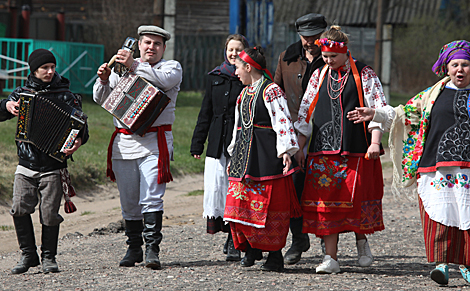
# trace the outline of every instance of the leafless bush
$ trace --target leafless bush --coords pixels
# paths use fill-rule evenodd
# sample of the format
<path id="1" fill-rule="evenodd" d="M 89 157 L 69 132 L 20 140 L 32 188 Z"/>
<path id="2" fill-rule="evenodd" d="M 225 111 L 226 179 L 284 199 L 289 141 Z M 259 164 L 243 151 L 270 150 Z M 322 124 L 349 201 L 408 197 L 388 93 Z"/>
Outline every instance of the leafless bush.
<path id="1" fill-rule="evenodd" d="M 394 72 L 392 84 L 395 84 L 393 91 L 397 92 L 414 94 L 434 84 L 439 78 L 432 71 L 432 67 L 438 58 L 439 52 L 442 46 L 452 41 L 461 39 L 470 40 L 470 32 L 467 28 L 468 20 L 466 17 L 454 18 L 451 13 L 447 11 L 447 15 L 439 20 L 434 17 L 425 17 L 415 20 L 406 27 L 395 29 L 393 37 L 393 61 Z M 468 11 L 468 7 L 463 7 L 462 13 L 466 15 L 465 11 Z"/>

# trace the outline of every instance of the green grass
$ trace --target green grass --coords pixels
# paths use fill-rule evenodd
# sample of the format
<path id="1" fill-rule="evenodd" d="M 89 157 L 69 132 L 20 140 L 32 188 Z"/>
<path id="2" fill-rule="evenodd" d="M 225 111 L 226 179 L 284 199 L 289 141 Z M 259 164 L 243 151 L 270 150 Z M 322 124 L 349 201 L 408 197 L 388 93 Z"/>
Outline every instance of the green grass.
<path id="1" fill-rule="evenodd" d="M 193 191 L 192 191 L 186 194 L 185 196 L 199 196 L 204 195 L 204 190 L 195 190 Z"/>
<path id="2" fill-rule="evenodd" d="M 92 101 L 91 96 L 84 96 L 83 109 L 88 117 L 90 140 L 73 155 L 74 162 L 68 161 L 68 168 L 71 175 L 72 183 L 77 190 L 92 190 L 96 185 L 108 183 L 110 179 L 106 178 L 106 163 L 107 149 L 110 138 L 114 130 L 112 116 L 98 105 Z M 193 158 L 190 154 L 190 144 L 203 96 L 200 92 L 180 92 L 177 100 L 176 119 L 173 125 L 174 147 L 174 160 L 171 164 L 171 169 L 173 176 L 203 172 L 204 166 L 204 157 L 199 160 Z M 14 119 L 0 123 L 0 146 L 2 150 L 0 154 L 0 202 L 9 203 L 11 198 L 15 170 L 18 163 L 14 138 L 16 130 L 16 117 Z"/>
<path id="3" fill-rule="evenodd" d="M 5 231 L 14 230 L 14 226 L 10 225 L 0 225 L 0 229 L 1 231 Z"/>
<path id="4" fill-rule="evenodd" d="M 88 211 L 84 211 L 79 215 L 81 216 L 90 215 L 95 213 L 96 212 Z"/>
<path id="5" fill-rule="evenodd" d="M 394 107 L 395 107 L 401 104 L 404 105 L 415 95 L 406 94 L 392 93 L 391 92 L 390 101 L 390 105 Z"/>

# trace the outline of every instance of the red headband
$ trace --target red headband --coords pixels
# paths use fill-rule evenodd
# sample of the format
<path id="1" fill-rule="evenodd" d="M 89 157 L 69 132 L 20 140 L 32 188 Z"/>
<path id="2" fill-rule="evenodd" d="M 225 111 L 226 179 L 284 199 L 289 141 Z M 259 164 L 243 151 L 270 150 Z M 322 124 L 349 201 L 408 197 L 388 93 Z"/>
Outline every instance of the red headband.
<path id="1" fill-rule="evenodd" d="M 269 77 L 272 82 L 273 79 L 272 75 L 267 68 L 263 68 L 257 63 L 244 51 L 242 51 L 238 56 L 244 61 L 249 64 L 255 68 L 264 72 Z"/>
<path id="2" fill-rule="evenodd" d="M 347 53 L 348 49 L 347 45 L 344 44 L 344 42 L 337 42 L 329 40 L 327 38 L 323 38 L 315 41 L 315 45 L 321 47 L 321 51 L 324 52 L 346 53 Z"/>

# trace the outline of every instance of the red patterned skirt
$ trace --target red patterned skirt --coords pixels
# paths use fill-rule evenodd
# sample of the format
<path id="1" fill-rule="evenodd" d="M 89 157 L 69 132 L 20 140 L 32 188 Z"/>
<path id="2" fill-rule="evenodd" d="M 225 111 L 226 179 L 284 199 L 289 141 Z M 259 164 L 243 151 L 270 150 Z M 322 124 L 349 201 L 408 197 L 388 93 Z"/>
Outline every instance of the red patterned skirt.
<path id="1" fill-rule="evenodd" d="M 470 265 L 470 230 L 461 230 L 457 227 L 449 227 L 430 219 L 424 208 L 421 198 L 419 198 L 419 207 L 420 211 L 425 244 L 426 254 L 428 262 L 445 263 L 452 263 L 466 265 Z"/>
<path id="2" fill-rule="evenodd" d="M 224 217 L 225 222 L 229 220 L 235 248 L 246 252 L 248 242 L 252 248 L 260 249 L 263 251 L 276 251 L 281 249 L 285 246 L 289 228 L 290 218 L 300 216 L 300 206 L 296 197 L 292 176 L 289 176 L 278 179 L 263 181 L 230 181 L 226 202 Z"/>
<path id="3" fill-rule="evenodd" d="M 361 157 L 333 155 L 324 155 L 322 156 L 309 156 L 307 165 L 305 185 L 302 196 L 303 228 L 303 233 L 312 233 L 320 237 L 332 234 L 352 231 L 363 234 L 370 234 L 384 229 L 382 210 L 383 184 L 382 168 L 380 160 L 367 160 Z"/>

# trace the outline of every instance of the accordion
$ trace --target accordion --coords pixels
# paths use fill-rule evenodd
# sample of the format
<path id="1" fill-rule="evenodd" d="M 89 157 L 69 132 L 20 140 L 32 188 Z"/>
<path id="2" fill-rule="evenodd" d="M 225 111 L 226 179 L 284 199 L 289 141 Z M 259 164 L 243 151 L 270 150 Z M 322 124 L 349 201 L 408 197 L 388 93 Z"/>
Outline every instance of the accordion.
<path id="1" fill-rule="evenodd" d="M 170 98 L 159 89 L 144 79 L 132 73 L 128 73 L 121 78 L 119 82 L 103 103 L 102 107 L 112 114 L 115 117 L 128 129 L 134 133 L 143 136 L 152 125 L 170 101 Z"/>
<path id="2" fill-rule="evenodd" d="M 49 98 L 38 94 L 28 93 L 20 93 L 20 99 L 17 126 L 17 130 L 15 140 L 33 144 L 40 150 L 57 160 L 63 162 L 66 158 L 64 150 L 72 147 L 75 140 L 80 130 L 85 126 L 87 117 L 84 113 L 61 101 L 55 98 Z"/>

